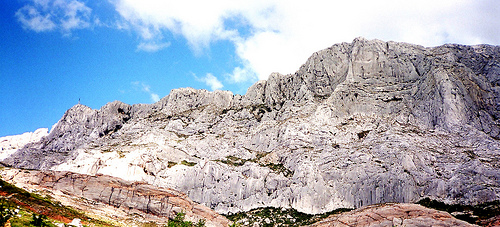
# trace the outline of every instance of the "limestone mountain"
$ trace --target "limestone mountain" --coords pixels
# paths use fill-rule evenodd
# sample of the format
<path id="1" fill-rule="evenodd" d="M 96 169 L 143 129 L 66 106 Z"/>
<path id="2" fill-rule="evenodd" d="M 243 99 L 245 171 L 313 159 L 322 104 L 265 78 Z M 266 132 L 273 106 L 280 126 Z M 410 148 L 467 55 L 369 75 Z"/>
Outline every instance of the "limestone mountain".
<path id="1" fill-rule="evenodd" d="M 414 202 L 425 197 L 453 203 L 474 204 L 500 199 L 500 47 L 488 45 L 445 45 L 432 48 L 409 44 L 357 38 L 351 43 L 339 43 L 313 54 L 296 73 L 285 75 L 273 72 L 266 81 L 259 81 L 249 88 L 245 95 L 234 95 L 226 90 L 213 92 L 188 88 L 176 89 L 156 103 L 130 105 L 115 101 L 95 110 L 80 104 L 69 109 L 47 136 L 20 149 L 3 160 L 3 164 L 18 168 L 68 171 L 86 174 L 104 174 L 130 181 L 144 181 L 156 186 L 171 188 L 184 193 L 191 199 L 222 213 L 232 213 L 267 206 L 293 208 L 306 213 L 320 213 L 340 208 L 353 208 L 384 202 Z"/>

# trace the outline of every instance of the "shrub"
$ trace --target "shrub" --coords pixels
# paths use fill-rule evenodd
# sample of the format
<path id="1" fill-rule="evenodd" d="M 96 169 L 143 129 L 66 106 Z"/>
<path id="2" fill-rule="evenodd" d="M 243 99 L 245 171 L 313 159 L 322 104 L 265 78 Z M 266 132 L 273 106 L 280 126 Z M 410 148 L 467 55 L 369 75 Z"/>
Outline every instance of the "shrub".
<path id="1" fill-rule="evenodd" d="M 9 206 L 8 206 L 3 203 L 1 204 L 0 205 L 0 226 L 5 226 L 5 225 L 7 222 L 14 214 L 9 208 Z"/>
<path id="2" fill-rule="evenodd" d="M 33 218 L 31 222 L 29 223 L 37 227 L 40 227 L 47 226 L 46 222 L 45 224 L 45 219 L 47 219 L 47 216 L 41 214 L 37 215 L 38 214 L 33 214 L 32 218 Z"/>
<path id="3" fill-rule="evenodd" d="M 178 212 L 180 213 L 177 213 L 175 218 L 173 220 L 169 220 L 167 225 L 169 226 L 167 227 L 204 227 L 205 225 L 205 220 L 201 219 L 195 224 L 194 224 L 190 221 L 184 221 L 185 215 L 186 214 L 182 212 Z"/>

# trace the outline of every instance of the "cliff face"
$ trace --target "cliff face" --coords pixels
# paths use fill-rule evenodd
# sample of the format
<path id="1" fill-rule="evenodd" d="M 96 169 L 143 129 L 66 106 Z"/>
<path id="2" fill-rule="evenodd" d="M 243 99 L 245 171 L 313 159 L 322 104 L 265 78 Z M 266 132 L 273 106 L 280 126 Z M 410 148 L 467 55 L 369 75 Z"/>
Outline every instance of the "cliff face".
<path id="1" fill-rule="evenodd" d="M 39 141 L 42 138 L 48 135 L 48 129 L 46 128 L 41 128 L 39 129 L 38 129 L 34 132 L 27 132 L 20 135 L 7 136 L 3 137 L 0 138 L 0 161 L 3 160 L 8 157 L 19 149 L 23 148 L 26 144 Z"/>
<path id="2" fill-rule="evenodd" d="M 211 92 L 186 88 L 175 90 L 155 104 L 129 105 L 113 101 L 96 111 L 79 104 L 68 110 L 51 133 L 39 141 L 28 145 L 4 160 L 5 164 L 20 168 L 62 170 L 90 174 L 106 174 L 133 181 L 144 181 L 184 192 L 192 199 L 223 213 L 234 212 L 265 206 L 290 207 L 309 213 L 320 213 L 342 207 L 354 207 L 385 202 L 411 202 L 427 197 L 444 201 L 472 204 L 500 199 L 500 173 L 498 156 L 500 151 L 500 47 L 485 45 L 472 46 L 454 45 L 427 48 L 415 45 L 358 38 L 351 43 L 341 43 L 313 54 L 296 73 L 287 75 L 272 73 L 268 80 L 256 82 L 243 97 L 226 91 Z"/>

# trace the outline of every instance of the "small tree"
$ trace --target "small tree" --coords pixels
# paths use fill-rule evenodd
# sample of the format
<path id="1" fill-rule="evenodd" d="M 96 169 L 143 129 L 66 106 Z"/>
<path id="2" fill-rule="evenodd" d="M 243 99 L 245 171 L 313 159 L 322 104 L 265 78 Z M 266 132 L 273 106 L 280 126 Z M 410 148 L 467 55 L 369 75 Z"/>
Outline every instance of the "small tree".
<path id="1" fill-rule="evenodd" d="M 37 215 L 38 214 L 33 214 L 32 219 L 33 220 L 29 223 L 37 227 L 43 227 L 48 225 L 45 222 L 45 218 L 46 220 L 47 216 L 41 214 Z"/>
<path id="2" fill-rule="evenodd" d="M 205 225 L 205 220 L 201 219 L 195 224 L 194 224 L 190 221 L 184 221 L 185 215 L 186 214 L 182 212 L 178 212 L 180 213 L 177 213 L 175 218 L 173 220 L 169 220 L 168 223 L 168 227 L 204 227 Z"/>
<path id="3" fill-rule="evenodd" d="M 204 227 L 205 225 L 205 220 L 204 219 L 200 219 L 195 225 L 195 227 Z"/>

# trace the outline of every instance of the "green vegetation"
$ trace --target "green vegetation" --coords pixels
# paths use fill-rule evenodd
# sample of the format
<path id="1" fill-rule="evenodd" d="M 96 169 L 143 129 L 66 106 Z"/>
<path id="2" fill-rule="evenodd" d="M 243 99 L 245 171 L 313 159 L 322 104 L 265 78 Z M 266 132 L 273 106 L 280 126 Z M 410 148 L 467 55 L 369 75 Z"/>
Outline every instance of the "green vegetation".
<path id="1" fill-rule="evenodd" d="M 170 168 L 176 165 L 177 163 L 176 162 L 168 161 L 167 167 Z"/>
<path id="2" fill-rule="evenodd" d="M 240 166 L 244 165 L 247 161 L 253 161 L 250 159 L 243 159 L 233 156 L 227 156 L 225 160 L 215 160 L 221 162 L 227 165 L 236 166 Z"/>
<path id="3" fill-rule="evenodd" d="M 484 203 L 473 206 L 469 205 L 452 204 L 448 204 L 436 200 L 432 200 L 429 198 L 424 198 L 416 203 L 426 207 L 448 212 L 458 219 L 466 221 L 473 224 L 481 224 L 481 221 L 500 215 L 500 201 L 498 200 Z"/>
<path id="4" fill-rule="evenodd" d="M 322 214 L 312 215 L 300 212 L 294 209 L 285 209 L 279 208 L 267 207 L 263 208 L 254 209 L 248 212 L 242 212 L 234 214 L 229 215 L 225 216 L 230 220 L 234 222 L 232 226 L 251 226 L 255 223 L 260 223 L 261 226 L 267 227 L 278 226 L 298 226 L 309 225 L 319 221 L 331 215 L 352 210 L 343 208 Z"/>
<path id="5" fill-rule="evenodd" d="M 25 226 L 34 227 L 56 227 L 56 225 L 54 224 L 44 215 L 32 213 L 30 211 L 26 210 L 21 210 L 16 216 L 10 219 L 10 222 L 12 227 L 27 227 Z"/>
<path id="6" fill-rule="evenodd" d="M 285 167 L 284 168 L 283 164 L 278 164 L 270 163 L 265 165 L 263 165 L 271 169 L 276 172 L 281 173 L 283 173 L 285 177 L 289 177 L 293 176 L 293 172 Z"/>
<path id="7" fill-rule="evenodd" d="M 32 217 L 32 222 L 31 220 L 30 224 L 37 227 L 49 226 L 50 225 L 46 223 L 47 216 L 46 216 L 42 214 L 33 214 Z"/>
<path id="8" fill-rule="evenodd" d="M 5 224 L 13 215 L 14 217 L 14 212 L 11 210 L 9 206 L 3 203 L 3 200 L 1 205 L 0 203 L 0 226 L 5 226 Z"/>
<path id="9" fill-rule="evenodd" d="M 294 172 L 286 168 L 283 164 L 279 163 L 279 164 L 272 163 L 264 164 L 260 162 L 260 159 L 266 155 L 266 153 L 258 153 L 254 159 L 244 159 L 233 156 L 228 156 L 223 160 L 213 160 L 223 163 L 227 165 L 236 166 L 242 166 L 247 162 L 251 162 L 258 163 L 260 166 L 269 168 L 274 171 L 278 173 L 283 173 L 285 177 L 290 177 L 292 176 Z"/>
<path id="10" fill-rule="evenodd" d="M 198 163 L 194 162 L 191 162 L 184 160 L 183 159 L 180 163 L 180 164 L 188 166 L 194 166 Z M 168 161 L 167 167 L 170 168 L 178 164 L 178 163 L 170 161 Z"/>
<path id="11" fill-rule="evenodd" d="M 179 212 L 181 213 L 177 213 L 175 218 L 173 220 L 169 220 L 167 226 L 170 227 L 204 227 L 205 225 L 205 220 L 202 219 L 198 221 L 200 222 L 194 223 L 193 223 L 190 221 L 184 221 L 185 215 L 185 213 Z"/>
<path id="12" fill-rule="evenodd" d="M 171 220 L 168 221 L 167 225 L 162 224 L 158 224 L 154 222 L 150 222 L 144 223 L 140 226 L 145 227 L 204 227 L 205 225 L 205 221 L 204 219 L 200 219 L 197 223 L 194 223 L 190 221 L 185 221 L 185 213 L 181 212 L 177 213 L 175 218 Z"/>
<path id="13" fill-rule="evenodd" d="M 196 162 L 189 162 L 185 160 L 182 160 L 180 164 L 188 166 L 193 166 L 197 164 Z"/>

